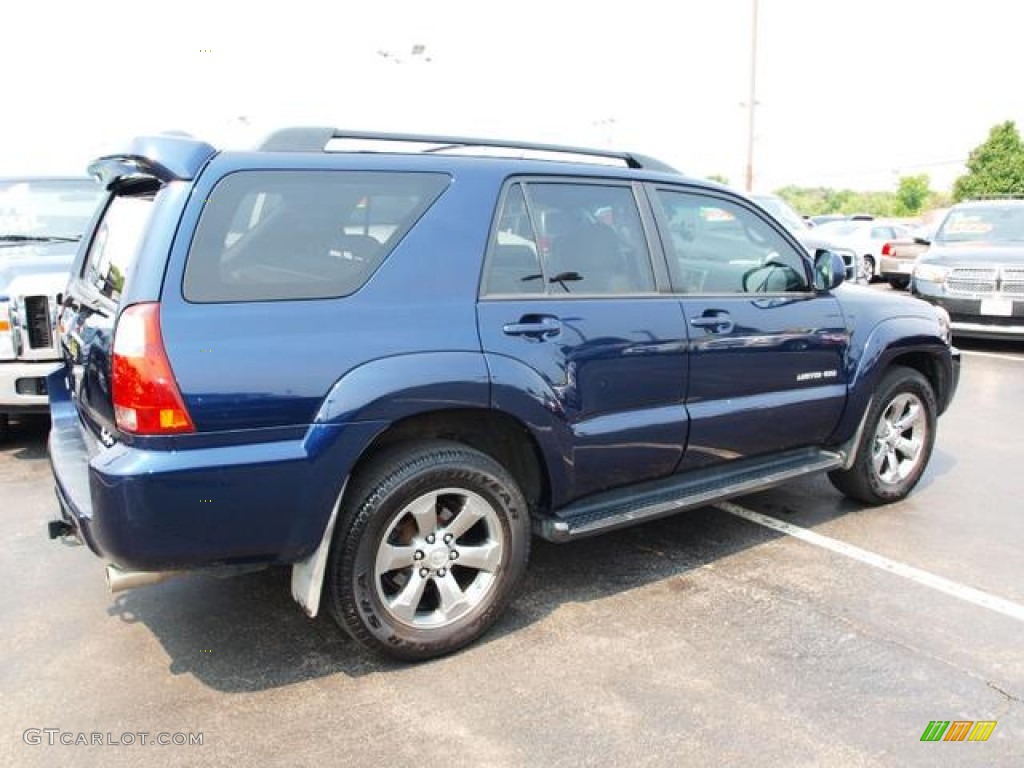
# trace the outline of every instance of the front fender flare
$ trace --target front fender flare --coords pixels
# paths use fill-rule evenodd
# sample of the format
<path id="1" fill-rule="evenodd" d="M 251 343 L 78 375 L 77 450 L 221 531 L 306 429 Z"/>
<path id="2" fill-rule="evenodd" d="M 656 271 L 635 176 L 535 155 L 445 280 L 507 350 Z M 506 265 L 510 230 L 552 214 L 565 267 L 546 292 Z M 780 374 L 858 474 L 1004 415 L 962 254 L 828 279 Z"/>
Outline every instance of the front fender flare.
<path id="1" fill-rule="evenodd" d="M 949 347 L 943 339 L 938 321 L 918 316 L 902 316 L 884 319 L 872 329 L 862 344 L 852 347 L 848 365 L 849 395 L 846 408 L 830 442 L 841 443 L 848 441 L 857 431 L 874 393 L 885 371 L 903 355 L 923 353 L 938 361 L 941 378 L 940 387 L 949 387 L 953 375 Z M 941 403 L 946 396 L 945 391 L 936 391 L 936 397 Z"/>

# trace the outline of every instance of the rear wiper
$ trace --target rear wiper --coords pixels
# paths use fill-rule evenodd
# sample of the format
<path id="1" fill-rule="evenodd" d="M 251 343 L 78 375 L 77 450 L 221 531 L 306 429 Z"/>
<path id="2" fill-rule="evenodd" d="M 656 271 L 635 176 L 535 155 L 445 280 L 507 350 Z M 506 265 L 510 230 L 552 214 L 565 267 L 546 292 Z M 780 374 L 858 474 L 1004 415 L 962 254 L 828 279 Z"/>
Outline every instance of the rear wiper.
<path id="1" fill-rule="evenodd" d="M 0 242 L 76 242 L 80 241 L 81 237 L 72 237 L 49 235 L 32 235 L 10 234 L 4 234 L 0 236 Z"/>

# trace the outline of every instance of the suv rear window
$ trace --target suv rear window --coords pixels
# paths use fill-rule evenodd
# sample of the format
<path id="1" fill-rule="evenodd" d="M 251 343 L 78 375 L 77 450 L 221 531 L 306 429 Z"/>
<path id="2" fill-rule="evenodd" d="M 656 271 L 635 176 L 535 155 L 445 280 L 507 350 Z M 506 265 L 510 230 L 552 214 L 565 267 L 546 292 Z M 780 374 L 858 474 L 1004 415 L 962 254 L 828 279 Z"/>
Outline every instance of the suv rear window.
<path id="1" fill-rule="evenodd" d="M 82 275 L 84 281 L 106 298 L 116 303 L 120 301 L 126 277 L 134 263 L 151 213 L 155 192 L 144 194 L 118 195 L 113 198 L 97 228 L 89 248 Z"/>
<path id="2" fill-rule="evenodd" d="M 205 206 L 189 254 L 183 285 L 185 299 L 194 302 L 228 302 L 341 297 L 358 290 L 449 183 L 445 174 L 331 171 L 253 171 L 233 173 L 217 183 Z"/>

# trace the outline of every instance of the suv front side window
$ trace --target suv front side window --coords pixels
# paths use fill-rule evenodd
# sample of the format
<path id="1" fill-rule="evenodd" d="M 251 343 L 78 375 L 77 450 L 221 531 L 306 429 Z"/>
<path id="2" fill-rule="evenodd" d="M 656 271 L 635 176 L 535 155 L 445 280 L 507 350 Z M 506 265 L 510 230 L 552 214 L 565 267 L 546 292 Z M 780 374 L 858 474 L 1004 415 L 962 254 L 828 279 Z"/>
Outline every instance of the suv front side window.
<path id="1" fill-rule="evenodd" d="M 659 188 L 657 195 L 662 211 L 663 238 L 668 258 L 673 290 L 682 293 L 712 293 L 731 294 L 797 292 L 810 289 L 805 258 L 763 219 L 744 207 L 723 198 Z"/>

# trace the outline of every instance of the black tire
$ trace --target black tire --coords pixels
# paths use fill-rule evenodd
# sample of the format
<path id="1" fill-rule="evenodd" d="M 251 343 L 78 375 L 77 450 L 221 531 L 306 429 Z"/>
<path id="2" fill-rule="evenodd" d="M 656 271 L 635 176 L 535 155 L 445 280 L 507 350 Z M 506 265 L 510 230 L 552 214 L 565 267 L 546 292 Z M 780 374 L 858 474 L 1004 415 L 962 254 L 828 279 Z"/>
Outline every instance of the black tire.
<path id="1" fill-rule="evenodd" d="M 864 273 L 867 283 L 870 284 L 874 283 L 878 278 L 875 259 L 870 255 L 865 254 L 863 258 L 864 260 Z"/>
<path id="2" fill-rule="evenodd" d="M 904 291 L 908 289 L 909 285 L 909 278 L 901 277 L 897 278 L 888 278 L 888 281 L 891 287 L 895 290 L 899 290 Z"/>
<path id="3" fill-rule="evenodd" d="M 530 542 L 530 521 L 526 503 L 512 476 L 491 457 L 456 442 L 430 441 L 403 446 L 381 454 L 353 478 L 339 516 L 326 575 L 328 603 L 337 623 L 366 648 L 405 660 L 421 660 L 448 654 L 474 641 L 492 625 L 510 600 L 527 567 Z M 414 552 L 418 560 L 385 572 L 377 570 L 390 554 Z M 443 561 L 455 551 L 454 558 L 478 559 L 488 552 L 487 567 L 467 567 L 456 560 Z M 468 524 L 467 520 L 476 520 L 449 543 L 445 532 Z M 414 509 L 434 527 L 432 539 Z M 466 598 L 465 604 L 449 599 L 455 594 Z"/>
<path id="4" fill-rule="evenodd" d="M 915 370 L 899 366 L 889 370 L 882 379 L 868 414 L 853 466 L 847 470 L 834 470 L 828 474 L 832 484 L 847 497 L 873 505 L 886 504 L 904 499 L 915 487 L 928 464 L 934 443 L 937 419 L 936 397 L 931 386 L 925 377 Z M 895 446 L 898 441 L 919 446 L 908 452 Z M 920 418 L 908 422 L 911 407 L 919 409 Z M 904 423 L 914 425 L 900 431 L 899 426 Z M 921 433 L 915 436 L 914 429 L 921 429 Z"/>

